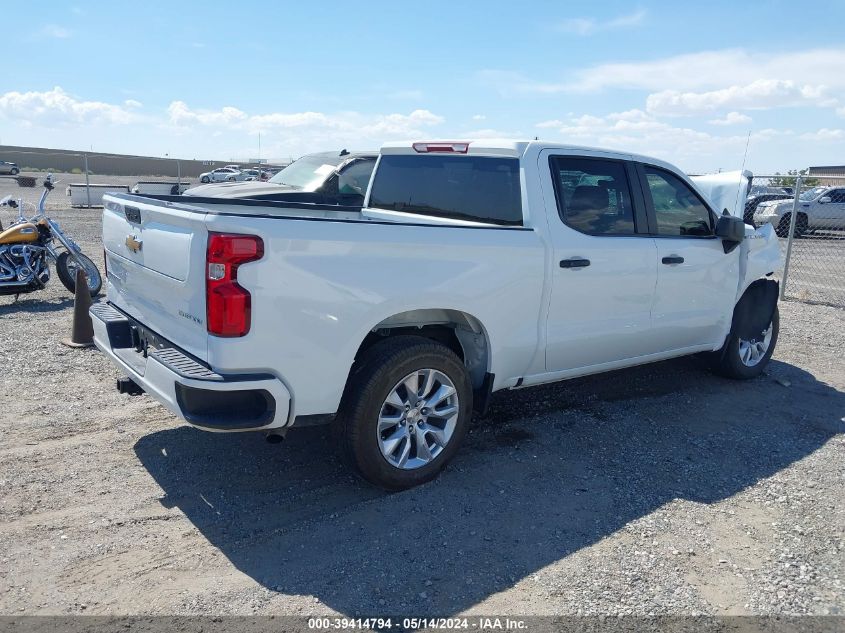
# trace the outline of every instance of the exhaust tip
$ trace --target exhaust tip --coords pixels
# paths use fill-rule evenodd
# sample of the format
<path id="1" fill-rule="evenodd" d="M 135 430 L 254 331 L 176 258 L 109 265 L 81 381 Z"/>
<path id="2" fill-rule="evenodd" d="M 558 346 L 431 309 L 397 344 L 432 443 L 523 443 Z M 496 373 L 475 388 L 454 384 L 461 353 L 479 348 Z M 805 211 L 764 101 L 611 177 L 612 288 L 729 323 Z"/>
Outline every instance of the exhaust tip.
<path id="1" fill-rule="evenodd" d="M 144 393 L 143 388 L 132 380 L 130 377 L 117 378 L 116 385 L 117 391 L 122 394 L 127 394 L 132 396 L 136 395 L 140 395 Z"/>

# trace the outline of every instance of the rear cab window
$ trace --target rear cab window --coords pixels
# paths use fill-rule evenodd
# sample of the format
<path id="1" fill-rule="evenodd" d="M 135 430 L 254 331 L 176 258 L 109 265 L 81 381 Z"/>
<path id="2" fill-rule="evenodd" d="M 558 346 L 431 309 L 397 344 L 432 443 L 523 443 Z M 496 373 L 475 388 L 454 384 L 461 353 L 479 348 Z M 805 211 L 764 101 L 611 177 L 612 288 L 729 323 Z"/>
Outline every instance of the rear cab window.
<path id="1" fill-rule="evenodd" d="M 519 158 L 464 155 L 418 155 L 384 154 L 380 159 L 371 188 L 369 208 L 507 226 L 521 226 L 523 222 Z"/>

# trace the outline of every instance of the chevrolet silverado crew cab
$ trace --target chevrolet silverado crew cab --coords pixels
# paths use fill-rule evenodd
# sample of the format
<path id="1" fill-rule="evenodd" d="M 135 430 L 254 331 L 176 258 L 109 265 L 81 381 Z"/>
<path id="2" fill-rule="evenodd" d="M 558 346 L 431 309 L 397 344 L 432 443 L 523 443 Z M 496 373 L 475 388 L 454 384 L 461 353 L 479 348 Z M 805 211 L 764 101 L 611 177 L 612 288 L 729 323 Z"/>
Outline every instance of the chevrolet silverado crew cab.
<path id="1" fill-rule="evenodd" d="M 107 301 L 91 307 L 97 346 L 130 378 L 117 381 L 126 389 L 145 391 L 190 424 L 209 431 L 263 431 L 275 438 L 298 426 L 332 421 L 348 460 L 364 478 L 389 490 L 403 489 L 432 479 L 455 456 L 474 410 L 484 410 L 491 392 L 551 382 L 690 354 L 707 353 L 718 371 L 736 378 L 757 377 L 769 361 L 778 337 L 777 283 L 767 278 L 781 265 L 778 244 L 770 224 L 756 232 L 738 217 L 716 211 L 695 184 L 676 168 L 660 160 L 624 153 L 531 141 L 397 142 L 383 146 L 361 206 L 229 199 L 160 199 L 128 194 L 107 194 L 103 216 L 103 238 L 107 263 Z"/>

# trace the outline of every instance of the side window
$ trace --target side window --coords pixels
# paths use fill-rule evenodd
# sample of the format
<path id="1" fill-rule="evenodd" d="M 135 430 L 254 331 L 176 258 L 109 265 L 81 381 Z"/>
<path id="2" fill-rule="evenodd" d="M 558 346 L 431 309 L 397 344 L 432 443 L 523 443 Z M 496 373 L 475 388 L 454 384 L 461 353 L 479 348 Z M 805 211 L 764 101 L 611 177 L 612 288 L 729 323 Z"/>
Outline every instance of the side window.
<path id="1" fill-rule="evenodd" d="M 358 160 L 343 170 L 339 177 L 339 193 L 364 196 L 366 192 L 375 163 L 375 160 Z"/>
<path id="2" fill-rule="evenodd" d="M 845 189 L 832 190 L 828 195 L 831 197 L 831 203 L 845 203 Z"/>
<path id="3" fill-rule="evenodd" d="M 695 237 L 710 236 L 714 234 L 712 219 L 709 209 L 692 189 L 682 180 L 669 172 L 645 165 L 644 170 L 655 213 L 657 226 L 657 234 L 667 236 L 690 236 Z"/>
<path id="4" fill-rule="evenodd" d="M 549 159 L 555 188 L 559 214 L 564 223 L 574 229 L 590 235 L 630 235 L 635 233 L 635 223 L 630 188 L 624 163 L 617 161 L 579 157 L 556 156 Z"/>

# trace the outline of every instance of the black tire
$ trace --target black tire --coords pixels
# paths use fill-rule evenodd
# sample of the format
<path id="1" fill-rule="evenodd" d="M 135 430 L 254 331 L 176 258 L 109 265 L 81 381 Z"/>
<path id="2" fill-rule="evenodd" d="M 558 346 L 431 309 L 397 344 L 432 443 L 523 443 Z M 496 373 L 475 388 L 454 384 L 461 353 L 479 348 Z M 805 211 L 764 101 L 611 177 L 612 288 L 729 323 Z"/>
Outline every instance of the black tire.
<path id="1" fill-rule="evenodd" d="M 368 349 L 353 367 L 335 424 L 336 439 L 343 456 L 359 475 L 369 482 L 388 491 L 399 491 L 419 485 L 434 479 L 455 455 L 466 433 L 472 412 L 472 390 L 470 378 L 464 365 L 455 353 L 444 345 L 422 337 L 401 335 L 387 338 Z M 459 411 L 454 431 L 444 447 L 429 463 L 413 469 L 403 469 L 390 463 L 381 451 L 378 438 L 378 419 L 387 396 L 402 379 L 417 370 L 433 369 L 443 373 L 454 385 L 457 393 Z"/>
<path id="2" fill-rule="evenodd" d="M 56 263 L 56 271 L 61 282 L 70 293 L 75 294 L 76 284 L 76 270 L 77 266 L 66 250 L 58 256 Z M 100 292 L 102 287 L 102 276 L 94 263 L 86 256 L 79 252 L 76 256 L 84 261 L 84 265 L 85 271 L 88 276 L 89 289 L 92 298 L 97 296 Z"/>
<path id="3" fill-rule="evenodd" d="M 791 213 L 786 213 L 780 220 L 775 230 L 777 236 L 783 238 L 787 237 L 789 233 L 789 228 L 791 220 Z M 808 218 L 806 214 L 800 213 L 799 212 L 794 230 L 794 237 L 801 237 L 808 229 Z"/>
<path id="4" fill-rule="evenodd" d="M 210 180 L 208 176 L 203 176 L 201 179 L 201 183 L 203 184 L 207 184 L 211 181 Z"/>
<path id="5" fill-rule="evenodd" d="M 13 176 L 17 176 L 19 173 L 19 169 L 17 168 L 12 168 L 10 172 L 11 175 Z"/>
<path id="6" fill-rule="evenodd" d="M 735 333 L 731 332 L 723 348 L 714 354 L 713 359 L 714 370 L 724 376 L 736 379 L 750 379 L 759 376 L 765 369 L 777 344 L 779 332 L 779 313 L 776 306 L 771 320 L 772 334 L 768 348 L 762 358 L 754 366 L 749 366 L 743 363 L 740 356 L 740 339 Z"/>

